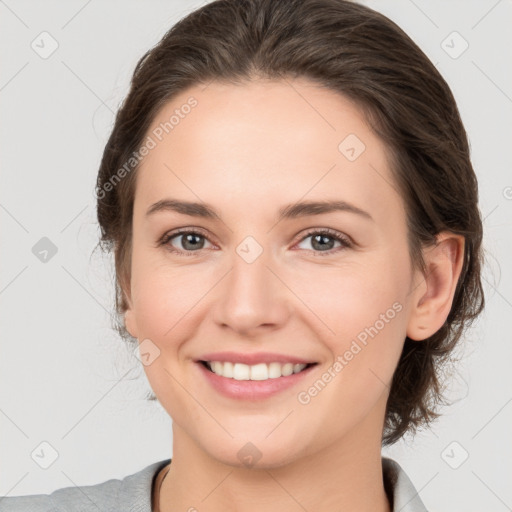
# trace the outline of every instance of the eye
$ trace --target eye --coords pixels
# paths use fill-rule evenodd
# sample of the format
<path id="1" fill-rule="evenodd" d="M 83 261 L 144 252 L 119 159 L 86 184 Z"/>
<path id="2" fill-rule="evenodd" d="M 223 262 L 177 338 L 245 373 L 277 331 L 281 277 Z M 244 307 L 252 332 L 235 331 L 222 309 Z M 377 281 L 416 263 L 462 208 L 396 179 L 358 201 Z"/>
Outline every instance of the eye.
<path id="1" fill-rule="evenodd" d="M 349 238 L 334 230 L 328 229 L 316 229 L 308 232 L 306 236 L 301 239 L 300 243 L 302 243 L 311 237 L 311 245 L 313 248 L 313 254 L 316 256 L 327 256 L 353 246 Z M 335 243 L 339 244 L 338 248 L 332 248 Z"/>
<path id="2" fill-rule="evenodd" d="M 158 243 L 159 246 L 164 246 L 171 252 L 186 256 L 197 256 L 205 246 L 205 242 L 210 243 L 207 236 L 201 230 L 188 228 L 185 228 L 165 234 Z M 312 253 L 316 256 L 327 256 L 344 249 L 352 247 L 353 244 L 349 238 L 334 230 L 326 228 L 322 229 L 317 228 L 309 231 L 298 243 L 304 243 L 307 239 L 311 238 Z M 181 248 L 177 247 L 173 242 L 180 241 Z M 337 243 L 339 244 L 337 248 L 332 247 Z"/>
<path id="3" fill-rule="evenodd" d="M 164 235 L 159 242 L 159 245 L 165 246 L 172 252 L 187 256 L 194 256 L 204 248 L 204 243 L 207 238 L 201 231 L 192 229 L 182 229 Z M 176 247 L 171 242 L 175 240 L 180 241 L 181 249 Z"/>

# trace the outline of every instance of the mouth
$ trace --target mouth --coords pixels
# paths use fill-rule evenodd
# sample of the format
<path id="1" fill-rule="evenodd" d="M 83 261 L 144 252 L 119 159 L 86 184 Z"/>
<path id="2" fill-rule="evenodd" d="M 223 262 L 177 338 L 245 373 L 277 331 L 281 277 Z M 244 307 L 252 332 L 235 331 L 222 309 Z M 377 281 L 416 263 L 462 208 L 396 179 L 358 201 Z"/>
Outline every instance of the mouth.
<path id="1" fill-rule="evenodd" d="M 212 373 L 224 378 L 242 381 L 264 381 L 273 379 L 277 379 L 300 373 L 319 363 L 295 363 L 287 362 L 283 363 L 279 362 L 261 363 L 250 365 L 242 363 L 235 363 L 228 361 L 210 361 L 200 360 L 199 363 Z"/>

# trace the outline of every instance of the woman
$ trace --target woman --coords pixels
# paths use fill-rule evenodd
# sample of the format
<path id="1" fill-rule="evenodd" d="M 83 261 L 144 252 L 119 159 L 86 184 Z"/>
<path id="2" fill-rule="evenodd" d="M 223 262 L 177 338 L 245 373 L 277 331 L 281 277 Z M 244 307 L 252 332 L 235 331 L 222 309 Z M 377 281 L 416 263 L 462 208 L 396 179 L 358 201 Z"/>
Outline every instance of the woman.
<path id="1" fill-rule="evenodd" d="M 87 487 L 59 489 L 49 496 L 3 498 L 0 510 L 71 510 L 210 511 L 297 510 L 426 511 L 411 481 L 395 461 L 381 456 L 381 449 L 436 417 L 435 405 L 441 400 L 438 372 L 468 325 L 481 312 L 484 302 L 480 278 L 482 229 L 476 178 L 471 165 L 467 139 L 451 90 L 428 59 L 401 29 L 380 13 L 345 0 L 218 0 L 203 6 L 176 24 L 137 64 L 127 98 L 118 113 L 102 159 L 97 182 L 98 214 L 103 246 L 115 253 L 119 331 L 129 342 L 138 342 L 143 366 L 154 393 L 173 420 L 173 456 L 128 477 Z"/>

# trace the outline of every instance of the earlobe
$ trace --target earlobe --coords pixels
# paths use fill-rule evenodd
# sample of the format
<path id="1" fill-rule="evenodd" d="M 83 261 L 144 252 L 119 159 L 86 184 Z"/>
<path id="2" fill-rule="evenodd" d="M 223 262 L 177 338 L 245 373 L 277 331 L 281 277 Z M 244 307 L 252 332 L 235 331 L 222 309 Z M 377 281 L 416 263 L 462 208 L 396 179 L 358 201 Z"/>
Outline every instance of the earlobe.
<path id="1" fill-rule="evenodd" d="M 464 258 L 464 236 L 444 231 L 437 236 L 437 244 L 433 247 L 429 248 L 423 253 L 426 267 L 426 273 L 423 277 L 422 285 L 416 287 L 412 301 L 411 312 L 407 329 L 407 335 L 411 340 L 421 341 L 435 334 L 444 324 L 451 309 L 455 292 L 461 271 Z"/>
<path id="2" fill-rule="evenodd" d="M 136 322 L 135 317 L 133 310 L 130 308 L 128 309 L 127 309 L 124 315 L 124 321 L 125 327 L 131 336 L 137 339 L 138 339 L 138 330 L 136 326 Z"/>
<path id="3" fill-rule="evenodd" d="M 124 325 L 129 334 L 134 338 L 138 339 L 138 330 L 133 306 L 132 302 L 131 283 L 130 276 L 122 273 L 120 277 L 120 284 L 123 295 L 123 302 L 126 306 L 126 309 L 124 313 Z"/>

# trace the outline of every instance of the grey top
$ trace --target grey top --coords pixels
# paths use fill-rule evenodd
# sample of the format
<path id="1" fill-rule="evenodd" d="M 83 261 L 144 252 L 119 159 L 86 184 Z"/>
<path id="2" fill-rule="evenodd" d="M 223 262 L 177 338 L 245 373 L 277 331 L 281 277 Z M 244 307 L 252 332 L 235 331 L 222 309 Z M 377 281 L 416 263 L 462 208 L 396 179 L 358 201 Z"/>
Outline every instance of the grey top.
<path id="1" fill-rule="evenodd" d="M 151 505 L 152 492 L 154 481 L 159 471 L 169 463 L 172 459 L 166 459 L 152 464 L 139 471 L 120 480 L 113 479 L 94 485 L 78 487 L 69 487 L 58 489 L 49 494 L 43 494 L 7 497 L 0 497 L 0 512 L 152 512 Z M 391 459 L 382 456 L 383 473 L 385 488 L 392 503 L 392 512 L 427 512 L 412 483 L 398 463 Z"/>

